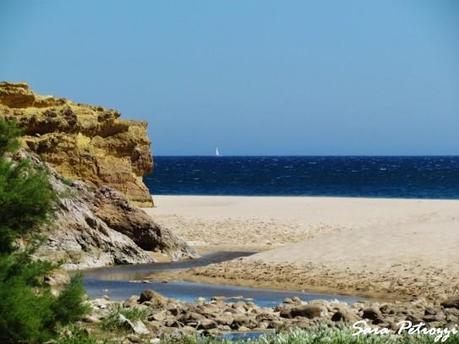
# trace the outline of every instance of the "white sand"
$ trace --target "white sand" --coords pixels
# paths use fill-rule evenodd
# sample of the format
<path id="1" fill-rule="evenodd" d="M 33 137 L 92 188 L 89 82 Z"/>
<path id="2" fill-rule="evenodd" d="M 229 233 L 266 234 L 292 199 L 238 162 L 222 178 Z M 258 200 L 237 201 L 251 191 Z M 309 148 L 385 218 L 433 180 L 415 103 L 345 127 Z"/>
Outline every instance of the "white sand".
<path id="1" fill-rule="evenodd" d="M 204 196 L 155 196 L 156 208 L 147 210 L 157 221 L 169 227 L 192 245 L 213 250 L 232 248 L 245 250 L 254 249 L 264 251 L 247 258 L 196 269 L 188 274 L 189 279 L 224 281 L 235 284 L 326 290 L 373 295 L 421 295 L 435 299 L 439 295 L 453 295 L 459 292 L 459 200 L 418 200 L 308 197 L 236 197 Z"/>
<path id="2" fill-rule="evenodd" d="M 202 246 L 254 247 L 260 249 L 266 249 L 308 239 L 308 243 L 293 247 L 297 250 L 294 259 L 300 259 L 304 251 L 299 247 L 311 248 L 319 245 L 330 248 L 328 253 L 308 250 L 311 258 L 316 259 L 320 256 L 328 260 L 341 259 L 350 245 L 375 249 L 381 255 L 391 254 L 392 251 L 402 251 L 401 247 L 409 243 L 409 254 L 416 253 L 429 257 L 437 250 L 436 256 L 442 257 L 450 255 L 451 251 L 457 248 L 459 253 L 459 201 L 441 200 L 419 200 L 307 197 L 246 197 L 212 196 L 154 196 L 156 208 L 147 210 L 157 221 L 171 228 L 178 234 L 193 245 Z M 282 249 L 275 253 L 281 258 Z M 268 259 L 267 254 L 259 256 Z"/>

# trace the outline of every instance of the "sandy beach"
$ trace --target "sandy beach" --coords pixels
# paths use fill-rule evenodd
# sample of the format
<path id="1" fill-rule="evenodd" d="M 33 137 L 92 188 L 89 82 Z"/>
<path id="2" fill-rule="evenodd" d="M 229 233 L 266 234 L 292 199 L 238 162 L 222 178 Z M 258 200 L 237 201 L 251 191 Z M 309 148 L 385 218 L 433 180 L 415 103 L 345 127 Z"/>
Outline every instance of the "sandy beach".
<path id="1" fill-rule="evenodd" d="M 242 197 L 210 196 L 155 196 L 156 207 L 147 210 L 158 222 L 168 227 L 201 252 L 231 249 L 236 250 L 259 251 L 254 256 L 195 269 L 181 274 L 182 278 L 245 285 L 334 292 L 398 298 L 402 297 L 421 296 L 432 298 L 457 294 L 459 290 L 459 200 L 382 199 L 307 197 Z"/>

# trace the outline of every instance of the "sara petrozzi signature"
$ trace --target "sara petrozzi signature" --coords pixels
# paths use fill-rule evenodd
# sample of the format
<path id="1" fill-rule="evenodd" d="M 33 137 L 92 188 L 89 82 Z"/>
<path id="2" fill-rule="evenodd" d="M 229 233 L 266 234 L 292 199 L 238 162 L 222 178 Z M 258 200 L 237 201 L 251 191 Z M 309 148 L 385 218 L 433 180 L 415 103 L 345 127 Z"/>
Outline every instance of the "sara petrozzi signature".
<path id="1" fill-rule="evenodd" d="M 356 321 L 351 327 L 356 330 L 358 330 L 351 335 L 355 336 L 368 334 L 385 335 L 395 334 L 422 335 L 428 335 L 434 337 L 434 342 L 444 342 L 452 335 L 458 334 L 459 332 L 456 324 L 451 328 L 439 328 L 433 327 L 427 328 L 425 323 L 421 322 L 414 325 L 411 321 L 402 321 L 398 323 L 397 322 L 398 330 L 395 331 L 387 328 L 373 328 L 368 325 L 366 320 Z"/>

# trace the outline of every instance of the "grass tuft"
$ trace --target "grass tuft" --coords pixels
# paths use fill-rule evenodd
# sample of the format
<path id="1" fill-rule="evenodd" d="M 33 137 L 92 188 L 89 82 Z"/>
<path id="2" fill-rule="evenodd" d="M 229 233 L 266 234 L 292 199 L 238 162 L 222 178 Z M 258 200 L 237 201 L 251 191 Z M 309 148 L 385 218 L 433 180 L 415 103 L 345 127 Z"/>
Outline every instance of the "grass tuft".
<path id="1" fill-rule="evenodd" d="M 79 328 L 75 326 L 70 326 L 72 327 L 67 328 L 66 334 L 60 336 L 60 338 L 54 344 L 108 344 L 108 341 L 98 339 L 83 329 Z"/>
<path id="2" fill-rule="evenodd" d="M 162 338 L 161 344 L 233 344 L 241 344 L 245 343 L 250 344 L 431 344 L 436 343 L 459 344 L 459 335 L 452 335 L 444 341 L 439 340 L 435 341 L 435 337 L 426 335 L 417 336 L 401 335 L 365 335 L 353 336 L 354 332 L 350 329 L 341 329 L 322 327 L 310 330 L 293 330 L 289 332 L 280 334 L 268 335 L 254 340 L 238 341 L 230 341 L 222 339 L 216 339 L 200 337 L 176 338 Z"/>
<path id="3" fill-rule="evenodd" d="M 132 321 L 138 320 L 145 321 L 148 315 L 148 311 L 144 309 L 138 308 L 140 307 L 124 308 L 118 304 L 117 306 L 106 318 L 102 320 L 101 327 L 104 330 L 122 330 L 123 326 L 119 322 L 119 315 L 123 315 L 126 318 Z"/>

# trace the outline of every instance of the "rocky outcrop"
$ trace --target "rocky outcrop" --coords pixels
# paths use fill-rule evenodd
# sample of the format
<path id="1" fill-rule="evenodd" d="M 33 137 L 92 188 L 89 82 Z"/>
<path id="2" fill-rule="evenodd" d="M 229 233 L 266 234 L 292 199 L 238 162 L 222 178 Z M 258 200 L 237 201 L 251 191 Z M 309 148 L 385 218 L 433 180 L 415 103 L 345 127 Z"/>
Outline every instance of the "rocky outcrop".
<path id="1" fill-rule="evenodd" d="M 33 93 L 25 83 L 14 84 L 2 82 L 0 86 L 0 115 L 8 120 L 14 120 L 23 131 L 24 148 L 10 158 L 14 160 L 28 159 L 39 168 L 48 170 L 49 182 L 58 197 L 51 218 L 44 227 L 39 229 L 47 238 L 36 252 L 36 256 L 63 263 L 63 267 L 69 269 L 89 268 L 117 264 L 153 263 L 155 252 L 169 255 L 172 260 L 194 257 L 194 253 L 186 244 L 167 229 L 157 224 L 142 210 L 135 205 L 151 205 L 151 196 L 142 181 L 143 174 L 152 170 L 152 161 L 149 140 L 146 133 L 146 123 L 120 120 L 118 112 L 98 107 L 79 104 L 60 98 L 40 96 Z"/>
<path id="2" fill-rule="evenodd" d="M 71 180 L 82 180 L 97 187 L 107 185 L 121 192 L 131 201 L 140 206 L 152 206 L 151 195 L 141 179 L 145 174 L 151 172 L 153 163 L 150 148 L 150 141 L 147 135 L 147 123 L 119 119 L 120 115 L 118 111 L 90 105 L 78 104 L 63 98 L 36 95 L 25 83 L 14 83 L 0 82 L 0 116 L 15 120 L 24 133 L 23 140 L 25 145 L 39 155 L 40 159 L 48 163 L 62 175 Z"/>
<path id="3" fill-rule="evenodd" d="M 47 238 L 35 254 L 39 257 L 45 257 L 48 261 L 63 262 L 63 267 L 67 269 L 79 269 L 97 267 L 116 264 L 129 264 L 154 262 L 153 252 L 159 252 L 169 255 L 172 260 L 194 257 L 194 253 L 186 244 L 167 229 L 156 224 L 145 212 L 128 201 L 124 195 L 112 188 L 104 186 L 98 188 L 79 181 L 68 181 L 51 168 L 49 172 L 49 180 L 52 187 L 58 197 L 50 220 L 40 232 Z M 25 158 L 31 160 L 37 166 L 46 168 L 36 155 L 28 151 L 22 150 L 13 157 L 16 161 Z"/>
<path id="4" fill-rule="evenodd" d="M 92 311 L 90 322 L 98 322 L 114 313 L 120 314 L 128 309 L 136 308 L 146 315 L 142 322 L 142 326 L 129 326 L 126 334 L 148 335 L 146 338 L 169 336 L 179 338 L 190 335 L 206 335 L 217 336 L 229 332 L 247 332 L 251 331 L 266 333 L 279 332 L 295 329 L 334 328 L 341 329 L 358 324 L 360 328 L 364 327 L 387 331 L 387 333 L 395 334 L 401 326 L 409 322 L 413 325 L 417 325 L 420 329 L 447 328 L 453 329 L 457 326 L 459 313 L 457 309 L 443 307 L 436 303 L 420 299 L 409 302 L 390 302 L 362 301 L 351 304 L 337 301 L 314 300 L 307 302 L 301 300 L 297 297 L 288 298 L 274 308 L 258 306 L 250 300 L 220 297 L 214 297 L 209 300 L 200 297 L 196 303 L 189 303 L 167 298 L 151 290 L 146 290 L 138 297 L 134 296 L 123 302 L 112 302 L 107 298 L 90 300 Z M 125 323 L 125 319 L 120 319 L 120 326 Z M 119 337 L 119 342 L 123 342 Z"/>

